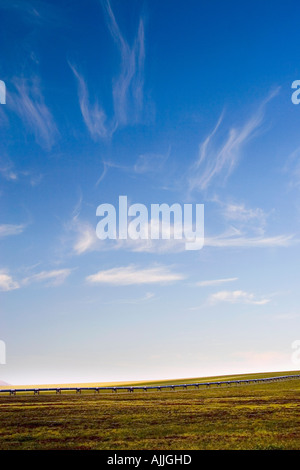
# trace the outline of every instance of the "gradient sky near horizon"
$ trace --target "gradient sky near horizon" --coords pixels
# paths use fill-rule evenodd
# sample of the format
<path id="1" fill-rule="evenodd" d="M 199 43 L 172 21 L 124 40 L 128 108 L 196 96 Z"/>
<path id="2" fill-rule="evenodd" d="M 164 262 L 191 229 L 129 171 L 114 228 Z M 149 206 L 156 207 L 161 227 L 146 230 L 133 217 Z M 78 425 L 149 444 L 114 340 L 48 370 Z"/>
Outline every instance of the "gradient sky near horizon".
<path id="1" fill-rule="evenodd" d="M 300 338 L 299 277 L 300 231 L 300 107 L 291 102 L 293 80 L 300 80 L 299 1 L 285 1 L 155 0 L 90 0 L 84 1 L 0 0 L 0 78 L 7 86 L 6 104 L 0 105 L 0 339 L 6 342 L 6 365 L 0 365 L 0 379 L 11 384 L 93 382 L 189 377 L 262 371 L 298 370 L 300 366 L 292 362 L 292 343 Z M 205 247 L 200 251 L 186 251 L 181 241 L 101 241 L 96 238 L 96 207 L 103 203 L 118 205 L 118 196 L 126 194 L 130 203 L 205 204 Z"/>

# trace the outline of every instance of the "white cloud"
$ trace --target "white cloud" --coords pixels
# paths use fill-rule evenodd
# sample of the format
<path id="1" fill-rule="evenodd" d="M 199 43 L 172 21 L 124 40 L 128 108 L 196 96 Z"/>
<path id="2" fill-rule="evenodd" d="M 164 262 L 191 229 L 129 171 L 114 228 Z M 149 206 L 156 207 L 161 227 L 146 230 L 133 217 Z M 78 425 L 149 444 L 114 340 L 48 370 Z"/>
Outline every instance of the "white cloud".
<path id="1" fill-rule="evenodd" d="M 231 227 L 231 230 L 216 236 L 205 236 L 204 241 L 204 250 L 206 247 L 223 248 L 263 248 L 286 247 L 291 246 L 299 242 L 294 237 L 294 235 L 282 235 L 266 237 L 267 236 L 255 236 L 253 237 L 244 235 L 238 230 Z M 178 253 L 186 251 L 186 240 L 183 236 L 181 239 L 165 239 L 151 240 L 150 238 L 146 240 L 141 239 L 137 240 L 133 240 L 129 239 L 125 240 L 115 240 L 114 243 L 110 244 L 109 249 L 125 249 L 133 252 L 162 253 Z M 171 235 L 178 232 L 179 228 L 173 225 L 171 227 Z M 162 236 L 162 232 L 160 230 L 160 237 Z M 151 220 L 149 223 L 149 228 L 150 226 Z"/>
<path id="2" fill-rule="evenodd" d="M 11 276 L 4 271 L 0 271 L 0 291 L 8 291 L 17 289 L 28 285 L 35 282 L 43 282 L 48 281 L 47 286 L 57 286 L 62 284 L 71 273 L 73 269 L 61 269 L 59 270 L 43 271 L 23 279 L 19 281 L 14 280 Z"/>
<path id="3" fill-rule="evenodd" d="M 226 140 L 222 144 L 218 146 L 214 144 L 214 138 L 218 131 L 223 120 L 223 113 L 220 117 L 216 126 L 210 135 L 204 141 L 200 146 L 199 153 L 199 157 L 190 170 L 189 185 L 190 190 L 206 190 L 215 177 L 222 175 L 224 180 L 230 175 L 236 166 L 241 156 L 242 151 L 245 145 L 250 139 L 254 137 L 255 133 L 262 123 L 264 116 L 264 111 L 266 104 L 278 94 L 279 88 L 269 94 L 259 107 L 256 113 L 239 129 L 235 128 L 230 129 Z"/>
<path id="4" fill-rule="evenodd" d="M 109 168 L 113 168 L 118 169 L 124 171 L 131 171 L 131 167 L 129 166 L 121 165 L 117 163 L 111 161 L 103 160 L 103 169 L 102 173 L 98 179 L 96 183 L 96 185 L 97 187 L 102 180 L 103 180 L 106 175 Z"/>
<path id="5" fill-rule="evenodd" d="M 94 140 L 101 139 L 105 139 L 110 136 L 112 132 L 109 128 L 107 122 L 107 117 L 104 111 L 97 102 L 92 105 L 89 100 L 89 95 L 86 83 L 75 67 L 69 63 L 70 66 L 77 80 L 78 84 L 78 89 L 79 103 L 82 115 L 85 123 L 91 135 Z"/>
<path id="6" fill-rule="evenodd" d="M 166 236 L 164 228 L 160 225 L 159 236 L 161 237 L 155 241 L 150 238 L 133 240 L 129 238 L 125 239 L 99 240 L 96 234 L 96 228 L 87 222 L 80 221 L 77 215 L 67 227 L 68 231 L 75 232 L 75 237 L 72 241 L 73 248 L 73 252 L 78 255 L 94 251 L 124 250 L 139 253 L 178 253 L 186 251 L 186 241 L 185 237 L 174 239 L 174 235 L 180 236 L 182 227 L 180 225 L 172 223 L 170 227 L 171 233 L 171 239 L 163 239 L 162 236 Z M 293 235 L 281 235 L 270 237 L 259 236 L 253 237 L 245 236 L 238 229 L 231 228 L 231 230 L 220 235 L 204 238 L 204 247 L 225 248 L 259 248 L 288 247 L 298 242 Z M 146 225 L 141 227 L 141 231 L 148 233 L 149 237 L 151 224 L 159 223 L 154 219 L 150 219 Z"/>
<path id="7" fill-rule="evenodd" d="M 265 298 L 257 299 L 253 293 L 249 293 L 239 290 L 234 291 L 221 291 L 211 295 L 208 299 L 208 302 L 211 304 L 222 302 L 235 303 L 243 303 L 255 305 L 264 305 L 270 302 L 270 299 Z"/>
<path id="8" fill-rule="evenodd" d="M 290 176 L 289 187 L 291 188 L 298 187 L 300 184 L 300 147 L 298 147 L 289 155 L 286 161 L 285 165 L 283 169 L 283 172 L 288 173 Z"/>
<path id="9" fill-rule="evenodd" d="M 36 7 L 33 6 L 32 3 L 25 0 L 19 1 L 21 0 L 17 0 L 13 2 L 12 2 L 8 0 L 2 0 L 0 7 L 2 9 L 7 10 L 11 9 L 22 14 L 23 18 L 28 16 L 27 20 L 28 19 L 33 20 L 37 20 L 37 22 L 40 18 L 40 14 Z"/>
<path id="10" fill-rule="evenodd" d="M 16 93 L 10 93 L 11 101 L 8 101 L 8 105 L 17 113 L 22 120 L 25 126 L 34 134 L 36 141 L 40 146 L 49 150 L 53 146 L 58 135 L 58 131 L 51 113 L 45 103 L 38 78 L 35 77 L 30 80 L 21 79 L 15 80 Z"/>
<path id="11" fill-rule="evenodd" d="M 91 135 L 94 140 L 110 138 L 119 126 L 135 123 L 140 121 L 143 104 L 144 70 L 145 53 L 144 42 L 144 23 L 140 18 L 137 34 L 131 47 L 121 32 L 115 17 L 109 0 L 103 0 L 101 3 L 109 31 L 119 50 L 121 61 L 119 77 L 113 80 L 112 90 L 114 110 L 114 114 L 109 121 L 105 110 L 98 104 L 97 100 L 94 104 L 90 104 L 88 88 L 85 80 L 79 73 L 74 65 L 69 64 L 78 82 L 78 93 L 81 112 L 85 123 Z"/>
<path id="12" fill-rule="evenodd" d="M 233 282 L 238 280 L 238 278 L 236 277 L 234 278 L 229 278 L 213 280 L 209 280 L 197 282 L 196 285 L 202 287 L 213 286 L 220 285 L 224 283 Z"/>
<path id="13" fill-rule="evenodd" d="M 4 272 L 0 272 L 0 290 L 3 291 L 9 291 L 14 290 L 19 288 L 20 286 L 18 282 L 13 280 L 13 279 L 11 276 Z"/>
<path id="14" fill-rule="evenodd" d="M 256 208 L 254 209 L 250 208 L 246 208 L 245 204 L 241 203 L 228 203 L 223 205 L 223 215 L 225 219 L 232 221 L 236 221 L 246 223 L 254 221 L 261 225 L 265 225 L 267 216 L 264 211 L 260 208 Z"/>
<path id="15" fill-rule="evenodd" d="M 3 156 L 1 159 L 0 168 L 0 173 L 2 176 L 4 178 L 9 181 L 15 181 L 18 179 L 18 175 L 17 174 L 14 170 L 13 167 L 13 165 L 7 158 L 5 163 L 3 160 Z"/>
<path id="16" fill-rule="evenodd" d="M 71 273 L 72 271 L 72 270 L 67 268 L 65 269 L 47 271 L 43 271 L 27 278 L 22 281 L 22 284 L 28 284 L 34 282 L 41 282 L 48 281 L 50 282 L 46 285 L 53 286 L 57 286 L 62 284 Z"/>
<path id="17" fill-rule="evenodd" d="M 84 222 L 79 219 L 79 211 L 73 217 L 66 227 L 69 232 L 75 232 L 75 238 L 71 240 L 73 247 L 73 252 L 78 255 L 93 251 L 125 250 L 140 253 L 144 252 L 151 253 L 168 253 L 185 251 L 186 238 L 176 239 L 173 238 L 176 233 L 178 235 L 182 233 L 182 226 L 171 222 L 170 229 L 170 239 L 162 239 L 162 235 L 167 236 L 167 228 L 154 219 L 151 219 L 141 226 L 141 232 L 147 232 L 150 238 L 151 224 L 159 225 L 159 233 L 161 238 L 157 240 L 145 239 L 141 239 L 133 240 L 129 237 L 124 240 L 119 238 L 102 240 L 98 239 L 96 233 L 96 227 L 87 222 Z"/>
<path id="18" fill-rule="evenodd" d="M 0 238 L 13 235 L 17 235 L 21 234 L 24 231 L 25 227 L 23 224 L 16 225 L 12 224 L 1 224 L 0 227 Z"/>
<path id="19" fill-rule="evenodd" d="M 103 0 L 102 4 L 106 19 L 107 25 L 113 39 L 119 50 L 121 58 L 121 69 L 119 77 L 114 81 L 113 88 L 113 94 L 115 118 L 118 125 L 125 125 L 131 122 L 135 122 L 139 120 L 141 111 L 143 106 L 144 66 L 145 57 L 144 38 L 144 24 L 142 19 L 140 19 L 136 37 L 132 46 L 130 46 L 121 31 L 115 17 L 109 0 Z"/>
<path id="20" fill-rule="evenodd" d="M 241 248 L 288 247 L 297 244 L 299 241 L 295 238 L 294 234 L 283 234 L 272 236 L 267 236 L 266 231 L 267 219 L 272 211 L 268 214 L 262 208 L 248 208 L 244 203 L 224 202 L 215 197 L 212 201 L 220 205 L 220 212 L 226 222 L 230 224 L 228 229 L 219 235 L 211 236 L 205 236 L 204 245 L 208 247 Z"/>
<path id="21" fill-rule="evenodd" d="M 53 26 L 57 27 L 58 24 L 62 24 L 61 19 L 61 15 L 59 10 L 57 6 L 50 2 L 42 2 L 38 0 L 13 0 L 15 1 L 7 0 L 1 0 L 0 5 L 0 9 L 7 10 L 12 10 L 14 15 L 19 14 L 22 21 L 39 25 L 44 28 L 46 26 Z"/>
<path id="22" fill-rule="evenodd" d="M 223 235 L 212 237 L 206 237 L 204 241 L 204 246 L 217 247 L 251 248 L 260 247 L 262 248 L 267 247 L 288 247 L 298 242 L 295 240 L 293 235 L 280 235 L 271 237 L 257 236 L 259 237 L 236 236 L 228 236 Z"/>
<path id="23" fill-rule="evenodd" d="M 96 226 L 97 225 L 93 226 L 88 222 L 80 220 L 80 212 L 82 208 L 82 196 L 81 194 L 79 200 L 72 212 L 72 216 L 70 220 L 65 223 L 65 233 L 62 239 L 62 244 L 68 248 L 64 248 L 69 255 L 75 254 L 77 255 L 81 255 L 88 252 L 100 250 L 102 248 L 107 248 L 109 249 L 108 245 L 102 247 L 101 240 L 98 239 L 96 235 Z"/>
<path id="24" fill-rule="evenodd" d="M 100 240 L 96 237 L 95 227 L 87 223 L 81 222 L 77 219 L 74 223 L 74 229 L 77 233 L 75 243 L 74 241 L 73 249 L 76 254 L 80 255 L 87 252 L 95 250 L 100 243 Z"/>
<path id="25" fill-rule="evenodd" d="M 40 183 L 44 175 L 27 170 L 17 171 L 14 167 L 14 165 L 10 159 L 6 157 L 6 158 L 2 155 L 0 158 L 0 175 L 8 181 L 14 182 L 18 182 L 24 180 L 29 182 L 31 186 L 35 186 Z"/>
<path id="26" fill-rule="evenodd" d="M 172 221 L 170 225 L 170 234 L 168 233 L 169 228 L 148 214 L 149 218 L 142 223 L 140 228 L 140 232 L 148 235 L 148 239 L 139 239 L 133 240 L 129 237 L 124 240 L 119 238 L 102 240 L 98 239 L 96 232 L 96 225 L 94 226 L 88 222 L 79 220 L 82 201 L 80 201 L 79 205 L 73 213 L 71 221 L 66 225 L 66 229 L 71 235 L 66 237 L 69 247 L 71 243 L 73 253 L 77 255 L 95 251 L 109 251 L 124 250 L 139 253 L 178 253 L 186 251 L 186 246 L 187 240 L 184 236 L 181 223 Z M 261 248 L 286 247 L 294 245 L 299 242 L 291 235 L 282 235 L 266 237 L 262 235 L 258 236 L 249 236 L 244 234 L 237 228 L 231 227 L 230 230 L 215 236 L 206 236 L 204 239 L 204 250 L 206 247 L 223 248 Z M 159 226 L 159 239 L 151 239 L 151 226 Z M 189 227 L 190 231 L 195 227 Z M 189 228 L 185 225 L 185 229 Z"/>
<path id="27" fill-rule="evenodd" d="M 141 268 L 132 265 L 125 267 L 120 267 L 107 270 L 101 271 L 86 278 L 87 282 L 93 284 L 102 283 L 116 285 L 127 285 L 140 284 L 169 283 L 182 280 L 186 277 L 181 274 L 174 273 L 167 267 L 159 266 L 148 268 Z"/>
<path id="28" fill-rule="evenodd" d="M 161 172 L 170 154 L 170 148 L 166 155 L 152 153 L 140 154 L 134 166 L 134 171 L 138 174 L 152 173 L 156 173 Z"/>
<path id="29" fill-rule="evenodd" d="M 263 236 L 266 230 L 267 220 L 268 217 L 272 211 L 268 214 L 262 209 L 258 207 L 256 208 L 247 207 L 243 202 L 225 202 L 221 201 L 218 197 L 214 197 L 212 201 L 218 204 L 220 207 L 219 211 L 224 220 L 228 223 L 234 224 L 236 230 L 240 231 L 242 230 L 257 236 Z"/>

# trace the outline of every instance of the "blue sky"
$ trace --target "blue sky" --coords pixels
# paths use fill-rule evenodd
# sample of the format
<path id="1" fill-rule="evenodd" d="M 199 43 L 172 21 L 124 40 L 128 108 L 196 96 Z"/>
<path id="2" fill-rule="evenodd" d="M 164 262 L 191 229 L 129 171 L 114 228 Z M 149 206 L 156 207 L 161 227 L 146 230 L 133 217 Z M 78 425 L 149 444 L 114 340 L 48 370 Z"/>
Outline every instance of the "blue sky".
<path id="1" fill-rule="evenodd" d="M 300 167 L 300 108 L 292 103 L 292 81 L 300 79 L 299 26 L 300 7 L 297 1 L 249 2 L 210 0 L 121 1 L 116 0 L 60 1 L 0 1 L 0 78 L 7 86 L 6 104 L 0 105 L 0 201 L 1 205 L 0 232 L 1 255 L 0 264 L 0 337 L 7 345 L 6 365 L 0 365 L 0 379 L 14 384 L 109 381 L 202 376 L 227 373 L 298 369 L 291 359 L 293 341 L 299 339 Z M 186 251 L 182 243 L 175 240 L 141 241 L 102 241 L 96 238 L 96 207 L 104 202 L 117 205 L 119 196 L 126 194 L 130 203 L 154 204 L 197 203 L 205 205 L 205 247 L 200 251 Z"/>

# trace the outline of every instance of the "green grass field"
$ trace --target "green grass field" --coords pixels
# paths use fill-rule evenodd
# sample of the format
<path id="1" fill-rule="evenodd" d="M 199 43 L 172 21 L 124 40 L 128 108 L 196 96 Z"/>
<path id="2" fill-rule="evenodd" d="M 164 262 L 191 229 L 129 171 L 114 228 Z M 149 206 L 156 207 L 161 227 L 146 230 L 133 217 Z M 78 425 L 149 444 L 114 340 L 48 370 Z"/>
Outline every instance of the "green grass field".
<path id="1" fill-rule="evenodd" d="M 300 449 L 300 379 L 280 382 L 224 387 L 214 387 L 197 390 L 181 391 L 101 393 L 66 394 L 58 395 L 53 394 L 5 396 L 0 396 L 0 449 L 104 449 L 115 450 L 138 449 L 159 450 L 224 449 Z M 261 374 L 231 377 L 248 378 L 284 375 L 279 372 L 270 374 Z M 204 381 L 198 378 L 176 382 L 183 382 Z M 154 383 L 175 383 L 175 381 L 153 382 Z M 299 373 L 294 371 L 289 374 Z"/>

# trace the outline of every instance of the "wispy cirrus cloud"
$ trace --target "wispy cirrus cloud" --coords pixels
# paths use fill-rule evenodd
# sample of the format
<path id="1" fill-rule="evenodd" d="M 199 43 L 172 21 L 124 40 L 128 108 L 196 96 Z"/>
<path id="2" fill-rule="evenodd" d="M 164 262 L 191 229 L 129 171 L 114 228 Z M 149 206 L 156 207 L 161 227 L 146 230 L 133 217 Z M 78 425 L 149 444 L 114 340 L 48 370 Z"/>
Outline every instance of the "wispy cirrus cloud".
<path id="1" fill-rule="evenodd" d="M 8 236 L 17 235 L 21 234 L 24 230 L 26 226 L 23 224 L 16 225 L 12 224 L 0 224 L 0 238 L 6 237 Z"/>
<path id="2" fill-rule="evenodd" d="M 139 268 L 133 265 L 123 267 L 119 267 L 101 271 L 87 277 L 86 281 L 91 284 L 107 284 L 125 286 L 143 284 L 154 284 L 171 283 L 185 279 L 184 275 L 171 271 L 169 267 L 161 266 L 156 266 L 148 268 Z"/>
<path id="3" fill-rule="evenodd" d="M 109 119 L 107 114 L 97 101 L 93 103 L 90 102 L 88 86 L 86 81 L 83 76 L 79 73 L 75 65 L 69 63 L 72 71 L 77 80 L 79 103 L 82 115 L 87 128 L 92 138 L 95 140 L 107 139 L 111 137 L 118 127 L 136 123 L 140 121 L 143 104 L 144 72 L 145 53 L 144 22 L 140 17 L 137 33 L 132 45 L 130 45 L 121 31 L 117 22 L 109 0 L 104 0 L 100 2 L 102 6 L 107 26 L 113 40 L 117 46 L 120 56 L 120 69 L 119 76 L 113 80 L 112 84 L 113 114 Z"/>
<path id="4" fill-rule="evenodd" d="M 80 109 L 82 114 L 83 119 L 86 125 L 93 140 L 104 139 L 110 137 L 114 130 L 115 126 L 108 123 L 106 114 L 102 107 L 99 106 L 98 102 L 91 104 L 87 85 L 82 75 L 78 71 L 75 66 L 69 63 L 71 69 L 73 73 L 77 80 L 78 88 L 78 93 Z"/>
<path id="5" fill-rule="evenodd" d="M 62 250 L 64 254 L 70 255 L 81 255 L 88 252 L 101 250 L 101 240 L 98 239 L 96 235 L 96 225 L 93 226 L 90 222 L 80 219 L 80 214 L 82 210 L 83 199 L 81 192 L 79 198 L 79 199 L 75 205 L 70 217 L 64 224 L 64 233 L 61 238 Z"/>
<path id="6" fill-rule="evenodd" d="M 255 236 L 251 236 L 246 232 L 240 230 L 234 227 L 230 227 L 230 229 L 218 235 L 204 236 L 204 247 L 223 248 L 262 248 L 289 247 L 299 243 L 293 234 L 284 234 L 272 236 L 265 236 L 263 233 Z M 160 230 L 160 240 L 145 239 L 133 240 L 129 239 L 125 240 L 116 239 L 109 247 L 115 249 L 123 249 L 135 252 L 160 253 L 177 253 L 186 251 L 186 240 L 183 236 L 181 239 L 174 239 L 174 234 L 181 234 L 181 228 L 175 224 L 171 224 L 171 239 L 162 239 L 163 231 Z M 141 229 L 150 232 L 151 224 L 158 222 L 150 218 L 149 224 Z"/>
<path id="7" fill-rule="evenodd" d="M 196 285 L 200 287 L 207 287 L 221 285 L 225 283 L 237 281 L 239 279 L 236 277 L 232 278 L 228 278 L 212 280 L 208 280 L 197 282 Z"/>
<path id="8" fill-rule="evenodd" d="M 28 277 L 22 280 L 22 284 L 25 285 L 30 284 L 36 282 L 47 282 L 47 286 L 58 286 L 64 283 L 64 282 L 71 273 L 73 269 L 66 268 L 65 269 L 45 271 L 43 271 Z"/>
<path id="9" fill-rule="evenodd" d="M 299 243 L 299 240 L 295 239 L 294 235 L 262 236 L 251 237 L 236 231 L 235 235 L 226 233 L 215 236 L 209 236 L 204 238 L 204 247 L 225 248 L 264 248 L 289 247 Z M 135 252 L 160 253 L 177 253 L 184 252 L 186 249 L 185 245 L 186 241 L 184 238 L 177 240 L 171 238 L 170 240 L 162 240 L 164 239 L 154 240 L 149 239 L 147 240 L 118 240 L 109 248 L 122 249 Z"/>
<path id="10" fill-rule="evenodd" d="M 228 221 L 232 222 L 236 222 L 244 224 L 254 223 L 261 227 L 265 227 L 268 214 L 266 214 L 264 210 L 258 207 L 256 208 L 247 207 L 244 203 L 240 202 L 224 202 L 218 201 L 221 206 L 222 210 L 222 214 L 224 218 Z"/>
<path id="11" fill-rule="evenodd" d="M 36 142 L 43 148 L 47 150 L 51 149 L 59 135 L 54 119 L 50 111 L 45 102 L 40 83 L 39 77 L 34 77 L 29 80 L 23 79 L 15 79 L 14 82 L 16 92 L 10 92 L 8 99 L 7 104 L 20 118 L 25 126 L 35 137 Z"/>
<path id="12" fill-rule="evenodd" d="M 76 230 L 78 235 L 76 240 L 73 246 L 75 253 L 79 255 L 89 251 L 93 251 L 95 249 L 97 244 L 99 244 L 99 240 L 97 239 L 94 227 L 87 223 L 77 224 Z"/>
<path id="13" fill-rule="evenodd" d="M 217 236 L 207 237 L 205 238 L 204 243 L 205 246 L 224 248 L 249 248 L 288 247 L 300 242 L 294 238 L 294 235 L 282 235 L 265 237 L 265 236 L 250 237 L 243 234 L 239 233 L 239 231 L 234 231 L 234 233 L 225 233 Z"/>
<path id="14" fill-rule="evenodd" d="M 83 221 L 76 217 L 75 216 L 68 225 L 68 231 L 74 232 L 75 236 L 72 242 L 72 249 L 75 254 L 80 255 L 92 251 L 99 249 L 100 241 L 97 237 L 95 229 L 90 223 Z"/>
<path id="15" fill-rule="evenodd" d="M 257 298 L 253 293 L 249 293 L 241 290 L 234 291 L 222 291 L 212 294 L 208 299 L 208 304 L 215 304 L 220 302 L 235 303 L 242 303 L 256 305 L 264 305 L 270 302 L 270 299 L 266 298 Z"/>
<path id="16" fill-rule="evenodd" d="M 102 0 L 101 2 L 105 15 L 107 25 L 112 37 L 118 48 L 121 57 L 120 74 L 113 84 L 113 95 L 115 118 L 118 125 L 125 125 L 129 122 L 135 122 L 139 120 L 141 111 L 143 106 L 144 66 L 145 59 L 144 32 L 144 22 L 140 17 L 137 34 L 131 47 L 122 33 L 117 22 L 109 0 Z"/>
<path id="17" fill-rule="evenodd" d="M 60 10 L 59 12 L 59 7 L 52 2 L 47 1 L 35 0 L 12 0 L 1 0 L 0 6 L 0 10 L 12 10 L 15 14 L 19 14 L 21 16 L 22 20 L 31 23 L 42 26 L 49 25 L 53 26 L 54 25 L 62 24 Z"/>
<path id="18" fill-rule="evenodd" d="M 139 155 L 134 165 L 126 165 L 118 163 L 113 161 L 105 160 L 102 161 L 103 165 L 103 170 L 98 179 L 96 183 L 96 187 L 100 182 L 102 182 L 110 168 L 120 170 L 132 174 L 132 171 L 138 175 L 149 175 L 153 176 L 155 174 L 157 175 L 162 173 L 165 165 L 170 155 L 171 148 L 169 147 L 168 151 L 164 154 L 150 152 Z"/>
<path id="19" fill-rule="evenodd" d="M 288 174 L 290 177 L 288 184 L 290 188 L 294 188 L 299 187 L 300 183 L 300 147 L 297 147 L 294 151 L 289 154 L 286 160 L 286 162 L 283 169 L 283 172 Z"/>
<path id="20" fill-rule="evenodd" d="M 218 197 L 214 197 L 211 201 L 218 204 L 220 208 L 218 211 L 225 222 L 227 227 L 223 232 L 218 235 L 207 235 L 204 242 L 205 246 L 230 248 L 231 247 L 241 248 L 288 247 L 299 243 L 294 234 L 267 235 L 267 221 L 271 214 L 274 213 L 274 209 L 267 212 L 259 207 L 249 207 L 243 202 L 232 202 L 221 201 Z"/>
<path id="21" fill-rule="evenodd" d="M 37 2 L 29 2 L 25 0 L 18 0 L 12 1 L 6 0 L 2 0 L 0 5 L 0 9 L 5 10 L 12 10 L 21 14 L 22 14 L 23 18 L 30 19 L 31 21 L 35 21 L 39 22 L 41 18 L 41 15 L 37 8 L 37 5 L 32 5 L 34 4 L 32 3 L 37 4 Z"/>
<path id="22" fill-rule="evenodd" d="M 107 173 L 109 168 L 113 168 L 127 172 L 131 172 L 132 171 L 132 167 L 130 166 L 122 165 L 118 163 L 113 162 L 108 160 L 104 160 L 102 161 L 103 165 L 103 169 L 102 172 L 97 181 L 95 185 L 96 186 L 97 186 L 102 182 L 105 177 Z"/>
<path id="23" fill-rule="evenodd" d="M 16 181 L 18 180 L 18 176 L 16 172 L 13 171 L 13 170 L 6 167 L 0 167 L 0 173 L 2 177 L 8 181 Z"/>
<path id="24" fill-rule="evenodd" d="M 6 180 L 14 183 L 24 181 L 28 182 L 31 186 L 35 186 L 39 184 L 43 179 L 43 175 L 34 171 L 30 170 L 16 170 L 15 166 L 11 160 L 2 156 L 0 159 L 0 175 Z"/>
<path id="25" fill-rule="evenodd" d="M 162 171 L 165 164 L 170 155 L 170 147 L 168 151 L 165 155 L 154 153 L 147 153 L 139 155 L 139 156 L 133 168 L 135 173 L 139 174 L 144 174 L 148 173 L 152 174 L 155 173 L 159 173 Z"/>
<path id="26" fill-rule="evenodd" d="M 95 251 L 114 251 L 123 250 L 138 253 L 177 253 L 185 250 L 186 239 L 177 240 L 175 239 L 166 240 L 162 239 L 157 240 L 143 239 L 133 240 L 129 238 L 124 240 L 119 238 L 113 239 L 108 239 L 103 241 L 97 238 L 95 227 L 87 221 L 75 220 L 70 223 L 67 230 L 73 232 L 75 235 L 72 241 L 72 250 L 74 254 L 79 255 Z"/>
<path id="27" fill-rule="evenodd" d="M 11 277 L 8 273 L 4 271 L 0 271 L 0 290 L 3 291 L 9 291 L 17 289 L 20 287 L 20 284 Z"/>
<path id="28" fill-rule="evenodd" d="M 221 176 L 225 182 L 236 166 L 240 158 L 245 145 L 254 137 L 256 132 L 262 124 L 264 119 L 265 108 L 268 102 L 272 100 L 279 92 L 279 88 L 276 88 L 263 100 L 256 113 L 249 118 L 241 128 L 231 128 L 226 139 L 221 144 L 217 145 L 214 141 L 215 137 L 219 130 L 224 118 L 224 113 L 222 113 L 214 129 L 206 138 L 200 146 L 198 159 L 192 166 L 190 170 L 189 183 L 189 187 L 190 191 L 195 190 L 206 190 L 217 176 Z"/>
<path id="29" fill-rule="evenodd" d="M 2 155 L 0 159 L 0 173 L 2 177 L 9 181 L 17 181 L 18 179 L 18 175 L 14 168 L 14 166 L 12 162 L 9 158 Z"/>
<path id="30" fill-rule="evenodd" d="M 222 211 L 224 219 L 228 222 L 233 223 L 237 226 L 241 228 L 249 230 L 256 235 L 264 236 L 267 223 L 267 215 L 263 209 L 259 208 L 252 208 L 246 207 L 244 203 L 226 203 L 222 205 L 223 211 Z"/>
<path id="31" fill-rule="evenodd" d="M 33 283 L 47 283 L 46 286 L 51 287 L 62 285 L 67 278 L 71 273 L 74 269 L 65 268 L 65 269 L 42 271 L 40 272 L 19 280 L 15 280 L 8 272 L 4 270 L 0 271 L 0 291 L 9 291 L 25 287 Z"/>
<path id="32" fill-rule="evenodd" d="M 186 252 L 186 241 L 185 237 L 174 239 L 175 234 L 179 235 L 183 228 L 173 223 L 170 227 L 171 233 L 171 239 L 163 239 L 164 230 L 160 225 L 160 238 L 154 241 L 150 238 L 133 240 L 129 237 L 124 240 L 119 238 L 103 240 L 98 239 L 96 233 L 96 227 L 86 221 L 80 220 L 79 216 L 75 216 L 66 226 L 68 246 L 71 243 L 73 254 L 80 255 L 95 251 L 112 251 L 123 250 L 138 253 L 155 253 L 163 254 Z M 204 247 L 223 248 L 240 248 L 244 249 L 255 248 L 264 248 L 289 247 L 299 243 L 299 240 L 295 239 L 294 235 L 286 235 L 286 234 L 268 237 L 263 235 L 255 236 L 250 236 L 231 226 L 230 230 L 224 232 L 219 235 L 204 237 Z M 147 224 L 141 226 L 141 232 L 146 232 L 150 234 L 152 224 L 158 224 L 158 221 L 151 218 Z"/>

